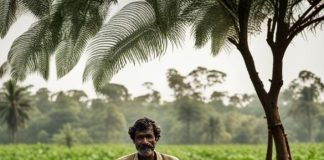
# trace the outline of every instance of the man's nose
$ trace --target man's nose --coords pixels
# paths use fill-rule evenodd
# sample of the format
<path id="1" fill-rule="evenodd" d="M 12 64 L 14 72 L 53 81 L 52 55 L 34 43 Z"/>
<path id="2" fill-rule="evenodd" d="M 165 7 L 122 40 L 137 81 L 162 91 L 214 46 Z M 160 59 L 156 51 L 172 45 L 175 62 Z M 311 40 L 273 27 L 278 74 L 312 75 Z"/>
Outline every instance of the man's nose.
<path id="1" fill-rule="evenodd" d="M 149 143 L 148 142 L 147 138 L 143 138 L 143 141 L 141 141 L 145 144 Z"/>

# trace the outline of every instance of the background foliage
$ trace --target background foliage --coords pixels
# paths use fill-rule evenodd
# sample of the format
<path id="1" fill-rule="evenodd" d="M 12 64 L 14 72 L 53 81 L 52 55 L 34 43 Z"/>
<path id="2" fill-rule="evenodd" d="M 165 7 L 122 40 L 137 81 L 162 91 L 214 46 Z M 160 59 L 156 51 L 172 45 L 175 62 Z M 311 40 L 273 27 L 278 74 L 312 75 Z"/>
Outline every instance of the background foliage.
<path id="1" fill-rule="evenodd" d="M 255 95 L 241 94 L 230 94 L 216 90 L 214 86 L 221 85 L 226 78 L 226 74 L 219 71 L 210 71 L 206 68 L 200 67 L 184 76 L 172 68 L 166 74 L 170 89 L 174 91 L 174 101 L 162 101 L 159 92 L 154 89 L 154 84 L 148 82 L 143 85 L 147 89 L 147 93 L 136 97 L 130 95 L 126 87 L 119 84 L 107 84 L 99 93 L 101 98 L 89 99 L 83 91 L 77 90 L 56 93 L 52 93 L 45 88 L 41 88 L 35 93 L 27 92 L 24 96 L 29 99 L 32 107 L 28 112 L 29 119 L 17 132 L 17 143 L 49 143 L 68 144 L 65 139 L 71 139 L 70 145 L 79 144 L 127 143 L 131 141 L 127 134 L 128 129 L 138 118 L 149 117 L 157 121 L 162 129 L 162 137 L 159 143 L 166 144 L 225 144 L 229 143 L 256 144 L 266 143 L 266 121 L 258 99 Z M 286 126 L 287 133 L 292 142 L 324 142 L 324 136 L 324 106 L 321 96 L 317 96 L 315 100 L 307 99 L 303 102 L 302 94 L 305 89 L 315 83 L 299 81 L 304 77 L 298 77 L 290 84 L 294 87 L 287 88 L 281 95 L 279 107 L 283 115 L 283 122 Z M 0 126 L 0 143 L 5 144 L 11 142 L 5 123 Z M 312 89 L 309 93 L 315 92 L 320 95 L 323 90 Z M 208 81 L 212 73 L 220 76 Z M 210 94 L 206 94 L 205 90 L 213 90 Z M 5 96 L 1 93 L 0 100 L 4 100 Z M 316 84 L 323 83 L 317 79 Z M 316 112 L 305 112 L 308 110 L 312 111 L 316 109 Z M 200 73 L 208 73 L 209 77 L 205 75 Z M 2 116 L 3 121 L 6 116 Z"/>

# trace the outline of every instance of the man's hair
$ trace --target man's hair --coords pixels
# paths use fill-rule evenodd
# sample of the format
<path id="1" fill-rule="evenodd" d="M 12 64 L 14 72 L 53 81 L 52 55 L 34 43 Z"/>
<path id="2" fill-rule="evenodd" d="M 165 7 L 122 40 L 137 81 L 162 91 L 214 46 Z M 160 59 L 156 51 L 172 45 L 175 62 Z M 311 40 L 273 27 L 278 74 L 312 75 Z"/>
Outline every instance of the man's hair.
<path id="1" fill-rule="evenodd" d="M 134 142 L 135 138 L 135 135 L 136 131 L 144 131 L 152 127 L 154 134 L 156 142 L 157 141 L 159 140 L 161 131 L 160 127 L 158 127 L 154 121 L 148 118 L 144 117 L 145 118 L 138 119 L 132 127 L 130 127 L 128 133 L 130 137 Z"/>

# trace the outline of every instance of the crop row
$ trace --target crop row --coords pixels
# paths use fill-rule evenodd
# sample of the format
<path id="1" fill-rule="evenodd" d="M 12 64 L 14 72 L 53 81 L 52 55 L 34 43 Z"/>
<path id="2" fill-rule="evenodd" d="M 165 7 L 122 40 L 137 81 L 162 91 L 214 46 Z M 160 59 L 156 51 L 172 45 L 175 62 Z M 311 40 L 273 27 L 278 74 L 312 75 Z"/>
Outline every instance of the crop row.
<path id="1" fill-rule="evenodd" d="M 75 146 L 70 149 L 63 146 L 59 146 L 38 144 L 39 145 L 4 145 L 0 146 L 0 160 L 114 160 L 123 155 L 131 153 L 135 151 L 132 145 L 89 145 Z M 265 151 L 266 149 L 264 145 L 185 145 L 159 145 L 157 151 L 176 156 L 181 160 L 259 160 L 264 159 Z M 293 144 L 291 148 L 294 160 L 324 160 L 324 144 Z"/>

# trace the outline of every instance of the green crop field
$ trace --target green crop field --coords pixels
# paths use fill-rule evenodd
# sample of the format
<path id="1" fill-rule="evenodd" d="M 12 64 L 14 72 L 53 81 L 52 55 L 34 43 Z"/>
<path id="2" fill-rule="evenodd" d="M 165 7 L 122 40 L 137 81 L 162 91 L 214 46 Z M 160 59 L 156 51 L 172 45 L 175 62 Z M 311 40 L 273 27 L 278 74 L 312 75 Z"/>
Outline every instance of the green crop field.
<path id="1" fill-rule="evenodd" d="M 4 145 L 0 146 L 0 160 L 114 160 L 123 155 L 131 153 L 135 151 L 132 145 L 90 145 L 74 146 L 73 148 L 69 149 L 63 146 L 45 145 L 37 144 L 39 145 Z M 181 145 L 160 145 L 157 149 L 158 151 L 176 156 L 181 160 L 260 160 L 264 159 L 265 151 L 265 145 L 187 145 L 189 146 Z M 292 144 L 291 148 L 294 160 L 324 160 L 324 144 Z"/>

